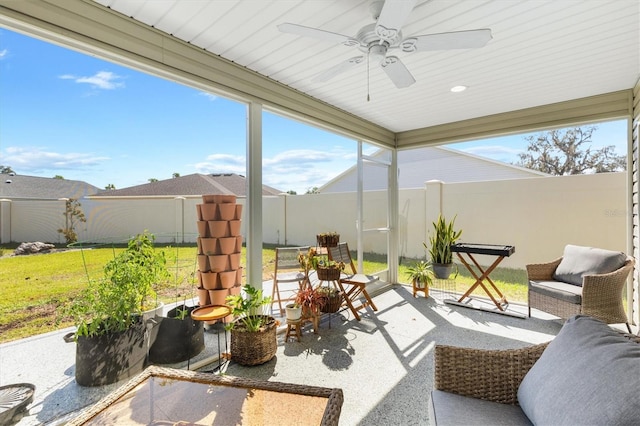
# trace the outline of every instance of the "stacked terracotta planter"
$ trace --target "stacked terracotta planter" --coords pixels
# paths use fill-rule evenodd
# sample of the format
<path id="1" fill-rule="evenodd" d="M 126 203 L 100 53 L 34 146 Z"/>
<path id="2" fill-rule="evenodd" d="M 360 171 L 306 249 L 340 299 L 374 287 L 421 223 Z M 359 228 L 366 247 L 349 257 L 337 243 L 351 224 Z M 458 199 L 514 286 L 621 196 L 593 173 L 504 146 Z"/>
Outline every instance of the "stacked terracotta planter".
<path id="1" fill-rule="evenodd" d="M 200 306 L 209 305 L 224 305 L 229 294 L 239 294 L 241 287 L 242 269 L 240 265 L 242 238 L 240 231 L 241 221 L 242 205 L 236 203 L 236 195 L 203 195 L 203 203 L 197 205 L 198 229 L 198 271 L 199 281 L 198 294 Z"/>

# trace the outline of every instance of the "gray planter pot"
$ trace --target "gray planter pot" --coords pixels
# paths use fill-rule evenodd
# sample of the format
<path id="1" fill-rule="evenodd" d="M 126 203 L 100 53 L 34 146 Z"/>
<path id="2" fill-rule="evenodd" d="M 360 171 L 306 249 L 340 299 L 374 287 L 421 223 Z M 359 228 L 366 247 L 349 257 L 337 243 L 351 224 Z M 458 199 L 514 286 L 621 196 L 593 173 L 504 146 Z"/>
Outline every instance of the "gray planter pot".
<path id="1" fill-rule="evenodd" d="M 435 277 L 439 279 L 448 279 L 451 274 L 453 271 L 454 264 L 453 263 L 445 264 L 441 264 L 433 263 L 433 269 Z"/>

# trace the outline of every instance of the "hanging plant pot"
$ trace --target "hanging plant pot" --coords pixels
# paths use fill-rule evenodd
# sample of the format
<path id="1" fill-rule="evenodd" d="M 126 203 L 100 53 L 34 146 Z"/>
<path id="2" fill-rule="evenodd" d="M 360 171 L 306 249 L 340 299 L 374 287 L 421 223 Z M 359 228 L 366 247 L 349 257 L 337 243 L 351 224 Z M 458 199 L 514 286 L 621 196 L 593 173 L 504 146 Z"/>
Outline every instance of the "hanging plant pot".
<path id="1" fill-rule="evenodd" d="M 224 238 L 220 238 L 218 239 L 219 245 L 219 249 L 218 253 L 221 254 L 231 254 L 235 252 L 236 246 L 236 237 L 226 237 Z"/>
<path id="2" fill-rule="evenodd" d="M 198 235 L 201 237 L 210 237 L 209 230 L 209 222 L 207 221 L 203 221 L 199 220 L 198 222 L 197 220 Z"/>
<path id="3" fill-rule="evenodd" d="M 208 204 L 201 204 L 200 207 L 202 218 L 202 220 L 209 221 L 218 219 L 217 218 L 217 205 L 215 204 L 210 204 L 206 203 Z"/>
<path id="4" fill-rule="evenodd" d="M 453 263 L 445 264 L 441 264 L 433 263 L 433 271 L 436 278 L 441 279 L 448 279 L 451 274 L 453 270 Z"/>
<path id="5" fill-rule="evenodd" d="M 211 304 L 210 303 L 209 294 L 209 290 L 202 288 L 204 287 L 198 287 L 196 290 L 198 298 L 199 304 L 199 306 L 203 306 Z"/>
<path id="6" fill-rule="evenodd" d="M 168 364 L 184 361 L 198 354 L 204 350 L 204 331 L 203 322 L 193 320 L 190 315 L 194 307 L 186 307 L 182 305 L 169 311 L 166 317 L 159 317 L 158 333 L 155 341 L 151 347 L 149 353 L 149 362 L 159 364 Z M 183 318 L 179 318 L 180 312 L 184 310 Z"/>
<path id="7" fill-rule="evenodd" d="M 325 303 L 321 305 L 320 310 L 325 313 L 333 313 L 338 312 L 342 303 L 342 294 L 338 292 L 328 294 L 325 298 Z"/>
<path id="8" fill-rule="evenodd" d="M 317 275 L 319 280 L 328 281 L 335 281 L 339 279 L 340 277 L 341 270 L 337 268 L 323 268 L 319 267 L 316 269 Z"/>
<path id="9" fill-rule="evenodd" d="M 236 204 L 235 208 L 235 212 L 234 219 L 236 220 L 240 220 L 242 215 L 243 205 L 241 204 Z"/>
<path id="10" fill-rule="evenodd" d="M 236 278 L 236 273 L 235 269 L 230 271 L 226 271 L 218 273 L 219 279 L 220 287 L 224 289 L 228 289 L 234 286 L 236 283 L 235 284 Z"/>
<path id="11" fill-rule="evenodd" d="M 218 273 L 216 272 L 201 272 L 200 274 L 202 278 L 202 285 L 205 289 L 210 290 L 215 290 L 220 288 L 218 284 Z"/>
<path id="12" fill-rule="evenodd" d="M 335 247 L 339 244 L 340 235 L 333 233 L 325 233 L 321 234 L 317 234 L 316 238 L 317 240 L 317 245 L 321 247 Z"/>
<path id="13" fill-rule="evenodd" d="M 240 235 L 241 225 L 241 221 L 239 220 L 235 220 L 235 219 L 228 222 L 229 226 L 229 236 L 238 236 Z"/>

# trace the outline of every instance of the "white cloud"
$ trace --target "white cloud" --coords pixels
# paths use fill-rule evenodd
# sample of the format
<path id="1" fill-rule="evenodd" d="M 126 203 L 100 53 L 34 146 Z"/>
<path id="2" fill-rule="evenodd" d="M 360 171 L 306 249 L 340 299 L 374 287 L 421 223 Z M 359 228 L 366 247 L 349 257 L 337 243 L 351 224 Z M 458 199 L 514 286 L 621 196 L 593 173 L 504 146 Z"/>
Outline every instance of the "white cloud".
<path id="1" fill-rule="evenodd" d="M 85 76 L 80 77 L 68 74 L 62 75 L 58 78 L 71 80 L 81 84 L 89 84 L 93 88 L 107 90 L 112 90 L 125 87 L 124 83 L 120 81 L 123 77 L 108 71 L 99 71 L 94 75 L 89 77 Z"/>
<path id="2" fill-rule="evenodd" d="M 30 173 L 54 170 L 66 170 L 82 168 L 89 166 L 94 166 L 109 160 L 109 157 L 99 156 L 89 153 L 62 153 L 49 151 L 43 148 L 38 148 L 8 147 L 2 155 L 3 163 L 10 166 L 19 173 Z"/>
<path id="3" fill-rule="evenodd" d="M 6 49 L 2 49 L 4 50 L 0 50 L 0 60 L 2 60 L 6 57 L 7 57 L 8 54 L 8 50 Z"/>
<path id="4" fill-rule="evenodd" d="M 200 96 L 201 95 L 207 98 L 211 101 L 214 101 L 219 98 L 215 95 L 210 93 L 204 92 L 200 92 Z"/>

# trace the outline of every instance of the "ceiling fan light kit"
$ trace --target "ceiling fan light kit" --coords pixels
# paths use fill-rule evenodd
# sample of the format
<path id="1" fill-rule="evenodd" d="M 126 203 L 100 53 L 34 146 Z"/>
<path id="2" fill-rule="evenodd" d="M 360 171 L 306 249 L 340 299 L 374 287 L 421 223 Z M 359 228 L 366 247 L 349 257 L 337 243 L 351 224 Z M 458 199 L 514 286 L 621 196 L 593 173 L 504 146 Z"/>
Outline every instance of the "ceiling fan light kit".
<path id="1" fill-rule="evenodd" d="M 318 39 L 357 48 L 364 54 L 350 58 L 326 70 L 315 77 L 312 81 L 319 82 L 325 82 L 347 71 L 363 62 L 366 55 L 369 65 L 379 65 L 397 88 L 409 87 L 417 81 L 398 56 L 387 56 L 388 51 L 399 50 L 405 53 L 412 53 L 439 50 L 479 48 L 486 45 L 492 38 L 491 29 L 481 29 L 421 35 L 404 38 L 401 29 L 414 7 L 416 0 L 391 0 L 381 1 L 377 0 L 371 3 L 370 8 L 373 18 L 376 22 L 363 27 L 352 37 L 315 28 L 289 23 L 278 24 L 278 29 L 282 32 Z"/>

